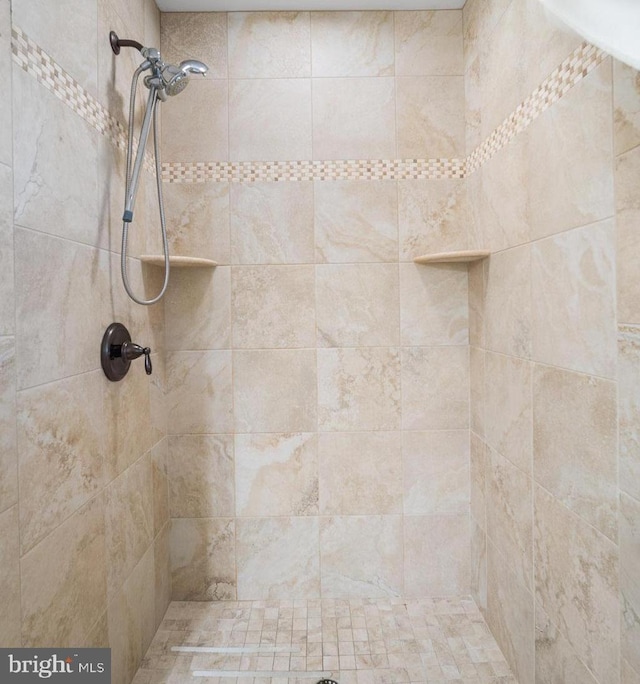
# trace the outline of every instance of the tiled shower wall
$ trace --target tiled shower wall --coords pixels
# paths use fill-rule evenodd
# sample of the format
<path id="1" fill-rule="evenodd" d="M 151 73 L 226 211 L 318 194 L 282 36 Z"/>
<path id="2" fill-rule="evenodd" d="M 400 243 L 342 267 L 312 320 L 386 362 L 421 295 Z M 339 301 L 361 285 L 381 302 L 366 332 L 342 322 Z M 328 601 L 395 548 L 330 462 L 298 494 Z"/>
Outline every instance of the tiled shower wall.
<path id="1" fill-rule="evenodd" d="M 469 591 L 469 419 L 467 267 L 461 265 L 421 268 L 410 261 L 418 253 L 466 247 L 469 218 L 463 179 L 400 179 L 381 161 L 465 156 L 462 12 L 442 12 L 399 12 L 162 14 L 162 50 L 171 62 L 194 56 L 212 68 L 163 110 L 163 156 L 169 179 L 198 181 L 164 183 L 174 253 L 213 258 L 220 264 L 215 270 L 175 270 L 166 303 L 172 580 L 174 600 L 461 595 Z M 255 181 L 244 180 L 246 169 L 260 167 L 263 177 L 274 179 L 282 166 L 292 178 L 344 167 L 343 160 L 363 160 L 354 179 Z M 241 175 L 238 183 L 208 169 Z"/>
<path id="2" fill-rule="evenodd" d="M 629 684 L 640 682 L 640 498 L 639 421 L 640 316 L 638 192 L 640 171 L 640 76 L 632 69 L 607 58 L 466 180 L 473 206 L 475 243 L 491 250 L 491 259 L 470 269 L 472 586 L 489 624 L 520 683 Z M 580 40 L 556 27 L 533 0 L 493 2 L 469 0 L 464 8 L 465 70 L 468 151 L 482 140 Z"/>
<path id="3" fill-rule="evenodd" d="M 0 646 L 112 646 L 114 683 L 129 683 L 169 601 L 167 492 L 163 463 L 166 445 L 162 407 L 163 307 L 147 309 L 128 303 L 119 279 L 119 220 L 124 193 L 123 151 L 96 130 L 96 122 L 79 111 L 81 106 L 125 122 L 133 55 L 112 56 L 108 41 L 109 28 L 151 44 L 159 42 L 159 14 L 154 3 L 82 0 L 60 3 L 31 0 L 0 1 L 0 64 L 4 75 L 0 122 L 0 567 Z M 138 362 L 122 383 L 110 384 L 100 369 L 99 347 L 104 329 L 114 319 L 126 324 L 137 341 L 153 347 L 156 372 L 149 380 Z M 152 178 L 147 173 L 139 207 L 138 235 L 133 238 L 133 250 L 147 249 L 144 237 L 157 222 L 151 195 Z M 136 288 L 149 294 L 158 286 L 157 274 L 142 274 L 138 260 L 131 259 L 131 272 Z M 11 34 L 13 22 L 16 51 L 18 34 L 31 42 L 22 53 L 24 68 L 12 61 Z"/>

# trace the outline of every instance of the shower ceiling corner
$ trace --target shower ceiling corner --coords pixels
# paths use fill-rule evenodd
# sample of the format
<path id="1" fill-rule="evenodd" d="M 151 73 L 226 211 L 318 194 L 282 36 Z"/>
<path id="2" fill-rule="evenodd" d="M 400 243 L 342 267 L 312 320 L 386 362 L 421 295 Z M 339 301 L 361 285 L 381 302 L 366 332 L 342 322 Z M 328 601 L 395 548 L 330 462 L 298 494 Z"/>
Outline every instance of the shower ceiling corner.
<path id="1" fill-rule="evenodd" d="M 163 12 L 248 11 L 326 11 L 367 10 L 442 10 L 461 9 L 464 5 L 466 0 L 401 0 L 394 2 L 390 0 L 156 0 L 158 8 Z"/>

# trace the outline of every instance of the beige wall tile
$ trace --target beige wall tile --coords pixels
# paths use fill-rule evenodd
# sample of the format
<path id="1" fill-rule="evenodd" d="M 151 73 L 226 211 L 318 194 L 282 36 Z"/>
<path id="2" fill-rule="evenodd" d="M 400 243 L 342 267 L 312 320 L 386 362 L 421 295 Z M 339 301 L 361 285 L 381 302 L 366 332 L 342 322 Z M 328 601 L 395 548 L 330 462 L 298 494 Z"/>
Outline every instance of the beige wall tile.
<path id="1" fill-rule="evenodd" d="M 171 98 L 162 107 L 162 160 L 169 162 L 186 162 L 201 161 L 228 160 L 230 151 L 230 136 L 229 87 L 226 80 L 201 79 L 194 75 L 184 96 Z"/>
<path id="2" fill-rule="evenodd" d="M 395 27 L 395 72 L 397 76 L 463 75 L 463 30 L 461 9 L 449 11 L 398 11 L 394 13 Z"/>
<path id="3" fill-rule="evenodd" d="M 172 352 L 167 355 L 167 377 L 169 428 L 170 434 L 221 432 L 231 432 L 233 420 L 232 404 L 233 400 L 232 390 L 231 351 L 204 351 L 202 352 Z"/>
<path id="4" fill-rule="evenodd" d="M 317 342 L 318 346 L 335 347 L 390 346 L 399 344 L 399 300 L 398 269 L 396 265 L 377 264 L 316 265 Z"/>
<path id="5" fill-rule="evenodd" d="M 630 66 L 617 60 L 613 60 L 613 87 L 614 109 L 614 148 L 617 155 L 625 152 L 640 144 L 640 76 L 637 70 Z"/>
<path id="6" fill-rule="evenodd" d="M 199 519 L 175 519 L 171 520 L 170 545 L 172 592 L 172 600 L 199 601 L 236 600 L 235 522 L 225 518 L 211 519 L 201 518 Z"/>
<path id="7" fill-rule="evenodd" d="M 464 83 L 462 76 L 412 76 L 396 78 L 396 96 L 398 148 L 398 157 L 403 158 L 438 158 L 463 157 L 465 152 Z"/>
<path id="8" fill-rule="evenodd" d="M 640 676 L 631 666 L 625 659 L 621 659 L 621 684 L 636 684 L 639 680 Z"/>
<path id="9" fill-rule="evenodd" d="M 372 11 L 343 11 L 339 12 L 311 12 L 311 34 L 312 72 L 314 77 L 390 76 L 394 76 L 394 16 L 392 12 Z"/>
<path id="10" fill-rule="evenodd" d="M 11 5 L 10 0 L 4 0 L 0 5 L 0 67 L 6 75 L 11 69 L 12 54 L 11 53 Z M 6 164 L 11 164 L 12 160 L 12 114 L 11 107 L 1 107 L 0 112 L 0 162 Z M 11 83 L 6 83 L 5 95 L 6 101 L 10 101 L 12 96 Z"/>
<path id="11" fill-rule="evenodd" d="M 637 570 L 640 563 L 640 502 L 623 493 L 620 497 L 620 563 L 621 655 L 635 670 L 640 671 L 640 583 Z"/>
<path id="12" fill-rule="evenodd" d="M 489 38 L 495 27 L 512 0 L 496 0 L 491 3 L 486 3 L 481 0 L 468 0 L 463 9 L 463 29 L 465 61 L 465 67 L 469 61 L 478 54 L 479 49 Z"/>
<path id="13" fill-rule="evenodd" d="M 616 350 L 615 329 L 615 234 L 613 222 L 609 220 L 562 234 L 536 243 L 532 246 L 532 318 L 533 358 L 538 361 L 604 377 L 615 378 Z"/>
<path id="14" fill-rule="evenodd" d="M 18 396 L 18 441 L 19 455 L 21 549 L 24 554 L 85 503 L 103 487 L 109 474 L 106 456 L 102 372 L 96 371 L 20 392 Z"/>
<path id="15" fill-rule="evenodd" d="M 310 159 L 312 148 L 311 79 L 251 79 L 230 81 L 229 92 L 229 126 L 230 160 L 235 161 L 266 161 Z"/>
<path id="16" fill-rule="evenodd" d="M 470 580 L 471 594 L 484 616 L 487 610 L 487 548 L 486 533 L 478 524 L 472 514 L 470 521 L 471 538 L 470 553 Z"/>
<path id="17" fill-rule="evenodd" d="M 616 159 L 615 170 L 616 205 L 616 232 L 617 302 L 618 322 L 623 323 L 640 324 L 640 287 L 637 276 L 636 269 L 640 252 L 640 240 L 637 227 L 640 221 L 640 203 L 636 192 L 640 175 L 640 146 L 632 150 Z"/>
<path id="18" fill-rule="evenodd" d="M 33 647 L 48 643 L 71 647 L 82 642 L 87 633 L 106 608 L 106 588 L 107 562 L 105 542 L 104 504 L 102 496 L 97 496 L 82 509 L 69 518 L 52 533 L 21 559 L 22 635 L 24 645 Z"/>
<path id="19" fill-rule="evenodd" d="M 273 433 L 252 435 L 238 433 L 235 437 L 236 514 L 240 516 L 264 517 L 269 516 L 310 516 L 318 514 L 318 451 L 317 436 L 313 433 Z"/>
<path id="20" fill-rule="evenodd" d="M 456 596 L 468 594 L 470 586 L 470 560 L 469 556 L 470 540 L 469 513 L 453 515 L 407 516 L 404 521 L 404 596 L 413 597 L 436 596 Z"/>
<path id="21" fill-rule="evenodd" d="M 640 330 L 628 327 L 620 329 L 618 337 L 618 398 L 619 462 L 619 489 L 640 500 L 640 347 Z"/>
<path id="22" fill-rule="evenodd" d="M 143 0 L 144 40 L 145 45 L 157 46 L 161 44 L 161 14 L 154 0 Z"/>
<path id="23" fill-rule="evenodd" d="M 320 515 L 357 515 L 402 513 L 402 477 L 403 467 L 400 435 L 396 432 L 347 432 L 341 433 L 321 433 L 318 437 L 318 448 L 320 507 Z"/>
<path id="24" fill-rule="evenodd" d="M 482 133 L 481 81 L 482 75 L 480 56 L 476 55 L 469 65 L 464 77 L 465 95 L 465 151 L 467 155 L 471 154 L 475 148 L 483 142 Z"/>
<path id="25" fill-rule="evenodd" d="M 529 155 L 530 222 L 532 238 L 541 237 L 613 216 L 614 200 L 611 167 L 613 158 L 612 139 L 612 104 L 611 61 L 607 60 L 592 72 L 530 125 L 529 134 L 531 149 L 536 153 Z"/>
<path id="26" fill-rule="evenodd" d="M 311 54 L 310 21 L 308 12 L 262 12 L 232 12 L 228 14 L 229 74 L 230 78 L 287 78 L 311 76 Z"/>
<path id="27" fill-rule="evenodd" d="M 619 675 L 619 653 L 620 641 L 618 585 L 618 548 L 604 536 L 578 518 L 540 487 L 535 487 L 535 518 L 534 551 L 536 567 L 536 597 L 549 617 L 564 634 L 577 655 L 600 682 L 617 682 Z"/>
<path id="28" fill-rule="evenodd" d="M 320 518 L 321 579 L 323 598 L 337 598 L 403 596 L 402 521 L 401 516 L 345 516 Z"/>
<path id="29" fill-rule="evenodd" d="M 485 260 L 469 263 L 468 272 L 469 294 L 469 339 L 472 346 L 484 347 L 485 343 L 485 325 L 484 318 L 485 314 L 484 269 Z"/>
<path id="30" fill-rule="evenodd" d="M 288 265 L 284 266 L 232 266 L 233 347 L 237 349 L 242 348 L 262 349 L 267 348 L 286 348 L 313 347 L 315 342 L 315 271 L 313 265 Z"/>
<path id="31" fill-rule="evenodd" d="M 487 478 L 491 479 L 487 469 L 491 464 L 487 445 L 471 430 L 470 441 L 470 509 L 472 517 L 476 520 L 482 531 L 486 530 L 487 484 Z"/>
<path id="32" fill-rule="evenodd" d="M 402 348 L 402 429 L 417 430 L 460 429 L 469 427 L 469 355 L 468 348 L 464 346 L 441 347 L 426 347 Z"/>
<path id="33" fill-rule="evenodd" d="M 470 475 L 469 436 L 466 430 L 443 430 L 427 432 L 402 432 L 403 499 L 405 515 L 422 515 L 466 513 L 469 507 L 469 487 Z"/>
<path id="34" fill-rule="evenodd" d="M 485 383 L 484 387 L 486 439 L 487 443 L 526 473 L 531 473 L 532 461 L 532 364 L 525 360 L 487 352 L 485 356 Z"/>
<path id="35" fill-rule="evenodd" d="M 423 266 L 415 264 L 400 264 L 400 300 L 401 338 L 402 344 L 411 346 L 428 345 L 468 344 L 468 281 L 466 265 L 458 264 Z"/>
<path id="36" fill-rule="evenodd" d="M 14 240 L 13 217 L 13 178 L 11 168 L 0 164 L 0 334 L 5 335 L 13 334 L 15 330 L 14 265 Z"/>
<path id="37" fill-rule="evenodd" d="M 154 539 L 161 532 L 170 519 L 168 474 L 168 439 L 162 439 L 150 452 L 152 471 L 153 493 L 153 509 L 154 529 L 153 533 Z"/>
<path id="38" fill-rule="evenodd" d="M 232 517 L 235 513 L 235 507 L 233 486 L 234 474 L 234 451 L 232 435 L 182 435 L 168 437 L 168 460 L 169 504 L 172 518 L 197 518 Z"/>
<path id="39" fill-rule="evenodd" d="M 231 183 L 231 236 L 232 264 L 309 263 L 314 261 L 314 184 L 310 182 L 283 183 L 256 182 L 254 183 Z"/>
<path id="40" fill-rule="evenodd" d="M 397 184 L 393 181 L 350 181 L 314 182 L 316 260 L 322 263 L 395 261 L 398 257 L 398 211 Z"/>
<path id="41" fill-rule="evenodd" d="M 560 501 L 612 540 L 617 541 L 617 425 L 616 386 L 613 382 L 536 365 L 534 376 L 534 479 Z"/>
<path id="42" fill-rule="evenodd" d="M 394 430 L 400 428 L 400 354 L 397 348 L 358 348 L 352 349 L 318 349 L 318 424 L 321 431 L 367 430 Z"/>
<path id="43" fill-rule="evenodd" d="M 485 380 L 485 358 L 486 354 L 484 350 L 474 346 L 470 346 L 469 350 L 470 354 L 470 427 L 474 431 L 481 437 L 485 436 L 486 397 L 485 390 L 486 385 Z"/>
<path id="44" fill-rule="evenodd" d="M 374 79 L 368 78 L 326 78 L 314 80 L 313 88 L 313 159 L 393 159 L 396 155 L 395 80 L 387 77 Z"/>
<path id="45" fill-rule="evenodd" d="M 0 340 L 0 482 L 0 511 L 3 511 L 18 502 L 18 474 L 16 424 L 16 382 L 15 359 L 15 338 L 3 337 Z"/>
<path id="46" fill-rule="evenodd" d="M 400 260 L 407 261 L 424 254 L 467 249 L 468 240 L 467 229 L 470 217 L 466 187 L 463 180 L 408 180 L 398 182 L 399 222 Z"/>
<path id="47" fill-rule="evenodd" d="M 280 518 L 266 518 L 238 519 L 237 524 L 238 593 L 239 599 L 265 599 L 269 598 L 306 599 L 320 598 L 320 573 L 318 543 L 318 519 L 314 517 L 284 517 Z"/>
<path id="48" fill-rule="evenodd" d="M 262 350 L 258 351 L 234 351 L 234 405 L 235 427 L 237 432 L 308 432 L 316 430 L 316 350 Z"/>
<path id="49" fill-rule="evenodd" d="M 3 598 L 3 608 L 0 618 L 0 641 L 4 648 L 13 647 L 18 647 L 22 645 L 21 629 L 20 583 L 20 550 L 19 545 L 18 506 L 13 506 L 0 514 L 0 591 Z"/>
<path id="50" fill-rule="evenodd" d="M 205 78 L 222 79 L 228 77 L 227 58 L 227 14 L 219 12 L 160 12 L 161 30 L 161 46 L 163 59 L 168 63 L 177 64 L 186 59 L 197 59 L 206 63 L 209 68 Z"/>
<path id="51" fill-rule="evenodd" d="M 165 614 L 171 600 L 172 589 L 171 584 L 170 534 L 172 522 L 168 521 L 154 540 L 154 575 L 155 597 L 155 615 L 156 625 L 159 626 Z"/>

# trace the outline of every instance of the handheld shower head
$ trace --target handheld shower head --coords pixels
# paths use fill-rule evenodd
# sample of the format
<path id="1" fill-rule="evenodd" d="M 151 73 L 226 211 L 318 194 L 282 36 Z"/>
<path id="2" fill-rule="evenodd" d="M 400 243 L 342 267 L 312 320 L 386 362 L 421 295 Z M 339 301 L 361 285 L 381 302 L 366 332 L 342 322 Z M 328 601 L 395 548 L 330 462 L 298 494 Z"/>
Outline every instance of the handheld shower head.
<path id="1" fill-rule="evenodd" d="M 189 83 L 189 73 L 198 73 L 204 76 L 208 70 L 207 65 L 197 60 L 185 60 L 178 66 L 168 65 L 163 69 L 162 74 L 166 94 L 170 96 L 175 96 L 184 90 Z"/>

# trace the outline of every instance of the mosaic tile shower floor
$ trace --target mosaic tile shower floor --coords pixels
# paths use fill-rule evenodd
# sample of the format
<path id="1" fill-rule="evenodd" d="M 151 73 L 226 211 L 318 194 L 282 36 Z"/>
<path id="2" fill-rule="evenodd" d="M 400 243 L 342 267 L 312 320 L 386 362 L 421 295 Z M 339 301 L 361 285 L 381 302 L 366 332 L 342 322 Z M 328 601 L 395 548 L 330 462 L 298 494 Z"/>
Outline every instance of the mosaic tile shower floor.
<path id="1" fill-rule="evenodd" d="M 134 679 L 135 684 L 315 684 L 324 677 L 343 684 L 518 684 L 471 597 L 413 600 L 387 599 L 243 601 L 206 603 L 196 602 L 172 602 Z"/>

